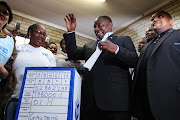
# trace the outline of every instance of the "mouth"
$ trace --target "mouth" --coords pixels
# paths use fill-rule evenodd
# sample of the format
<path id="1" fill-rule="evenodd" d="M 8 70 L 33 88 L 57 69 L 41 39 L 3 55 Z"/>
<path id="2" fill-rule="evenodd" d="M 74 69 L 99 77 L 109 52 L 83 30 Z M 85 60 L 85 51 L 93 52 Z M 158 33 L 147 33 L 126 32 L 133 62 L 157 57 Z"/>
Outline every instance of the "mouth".
<path id="1" fill-rule="evenodd" d="M 141 50 L 141 47 L 138 47 L 138 52 L 142 51 Z"/>
<path id="2" fill-rule="evenodd" d="M 104 32 L 96 32 L 96 36 L 99 37 L 100 36 L 104 36 Z"/>
<path id="3" fill-rule="evenodd" d="M 145 35 L 148 37 L 149 37 L 152 35 L 150 34 Z"/>
<path id="4" fill-rule="evenodd" d="M 42 44 L 42 39 L 39 39 L 37 40 L 39 44 Z"/>
<path id="5" fill-rule="evenodd" d="M 159 22 L 155 22 L 154 24 L 153 22 L 153 26 L 155 26 L 161 23 Z"/>
<path id="6" fill-rule="evenodd" d="M 0 20 L 4 20 L 4 17 L 2 16 L 0 16 Z"/>

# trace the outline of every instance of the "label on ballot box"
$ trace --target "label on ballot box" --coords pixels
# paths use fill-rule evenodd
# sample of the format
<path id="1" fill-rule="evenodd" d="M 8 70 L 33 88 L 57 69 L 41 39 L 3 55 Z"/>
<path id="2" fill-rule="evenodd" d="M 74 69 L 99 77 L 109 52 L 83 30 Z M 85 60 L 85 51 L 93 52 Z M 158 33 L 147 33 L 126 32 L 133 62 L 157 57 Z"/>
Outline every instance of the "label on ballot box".
<path id="1" fill-rule="evenodd" d="M 75 68 L 26 68 L 25 70 L 24 77 L 21 90 L 19 101 L 16 113 L 15 120 L 79 120 L 80 114 L 80 106 L 81 84 L 81 78 Z"/>

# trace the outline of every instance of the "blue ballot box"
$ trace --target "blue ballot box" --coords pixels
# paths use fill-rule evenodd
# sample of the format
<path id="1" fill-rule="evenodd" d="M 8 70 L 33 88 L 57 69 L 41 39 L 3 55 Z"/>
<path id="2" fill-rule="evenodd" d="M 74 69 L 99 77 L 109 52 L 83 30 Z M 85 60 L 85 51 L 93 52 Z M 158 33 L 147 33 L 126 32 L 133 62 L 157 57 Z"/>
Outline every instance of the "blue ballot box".
<path id="1" fill-rule="evenodd" d="M 26 68 L 25 71 L 20 96 L 16 113 L 15 120 L 79 120 L 80 114 L 80 107 L 81 85 L 81 78 L 75 68 Z"/>

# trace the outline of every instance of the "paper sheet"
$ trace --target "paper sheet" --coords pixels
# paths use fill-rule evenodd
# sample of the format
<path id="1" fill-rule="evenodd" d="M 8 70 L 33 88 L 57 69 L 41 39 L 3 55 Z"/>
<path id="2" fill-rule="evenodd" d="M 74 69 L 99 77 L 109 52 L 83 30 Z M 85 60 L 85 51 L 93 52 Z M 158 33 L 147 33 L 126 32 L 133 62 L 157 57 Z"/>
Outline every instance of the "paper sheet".
<path id="1" fill-rule="evenodd" d="M 94 65 L 101 53 L 103 51 L 98 48 L 96 50 L 86 62 L 83 66 L 85 67 L 90 71 Z M 107 33 L 106 33 L 101 41 L 106 41 L 107 39 L 111 34 Z"/>

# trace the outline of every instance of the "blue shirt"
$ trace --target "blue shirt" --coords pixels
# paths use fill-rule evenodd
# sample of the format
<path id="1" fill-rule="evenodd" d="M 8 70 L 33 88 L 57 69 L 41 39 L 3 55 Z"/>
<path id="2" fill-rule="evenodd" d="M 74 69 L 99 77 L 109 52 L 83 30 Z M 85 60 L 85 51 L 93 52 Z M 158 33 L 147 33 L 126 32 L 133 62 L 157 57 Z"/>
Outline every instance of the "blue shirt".
<path id="1" fill-rule="evenodd" d="M 14 45 L 14 41 L 12 37 L 7 36 L 3 38 L 0 38 L 0 60 L 3 66 L 5 65 L 11 56 L 13 51 Z"/>

